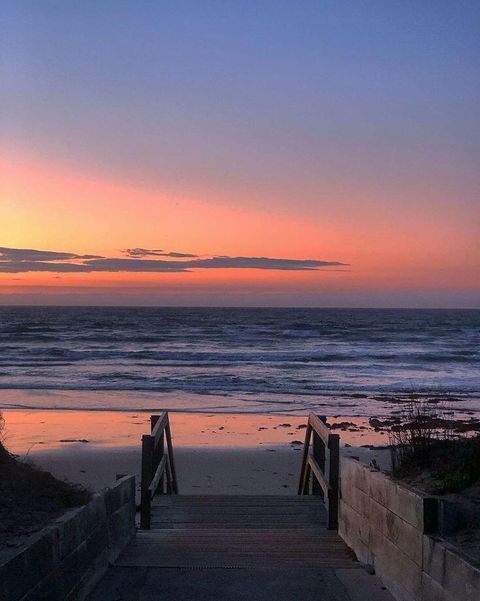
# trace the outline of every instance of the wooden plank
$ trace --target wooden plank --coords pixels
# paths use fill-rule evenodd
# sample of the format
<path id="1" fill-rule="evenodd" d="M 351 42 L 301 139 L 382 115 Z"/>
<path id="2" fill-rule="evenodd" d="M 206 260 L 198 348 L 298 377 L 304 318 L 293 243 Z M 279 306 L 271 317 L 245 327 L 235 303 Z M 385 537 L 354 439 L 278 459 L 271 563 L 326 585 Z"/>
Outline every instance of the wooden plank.
<path id="1" fill-rule="evenodd" d="M 303 540 L 315 544 L 317 540 L 321 544 L 319 551 L 325 548 L 322 542 L 336 543 L 346 549 L 344 542 L 336 532 L 327 529 L 305 528 L 300 530 L 292 528 L 283 528 L 280 532 L 276 529 L 272 528 L 265 528 L 247 529 L 243 528 L 229 529 L 225 528 L 215 529 L 208 528 L 198 529 L 187 528 L 182 531 L 179 531 L 172 528 L 162 532 L 151 530 L 139 531 L 138 536 L 135 540 L 135 544 L 164 542 L 171 539 L 200 540 L 204 541 L 209 540 L 224 545 L 233 539 L 244 539 L 260 541 L 273 540 L 277 540 L 282 537 L 288 536 L 293 541 Z M 295 552 L 293 548 L 288 552 Z"/>
<path id="2" fill-rule="evenodd" d="M 165 454 L 165 449 L 164 451 L 165 443 L 165 431 L 159 436 L 158 440 L 154 445 L 154 463 L 155 473 L 163 458 Z M 162 474 L 158 487 L 156 489 L 156 494 L 160 495 L 164 494 L 164 483 L 165 479 Z"/>
<path id="3" fill-rule="evenodd" d="M 288 529 L 278 530 L 271 529 L 237 530 L 186 529 L 182 531 L 168 530 L 160 532 L 139 532 L 134 542 L 120 558 L 119 565 L 169 567 L 284 567 L 296 565 L 306 567 L 335 566 L 356 567 L 352 553 L 337 534 L 325 530 L 321 531 L 306 529 L 300 532 Z"/>
<path id="4" fill-rule="evenodd" d="M 308 423 L 306 429 L 304 445 L 303 452 L 301 468 L 300 473 L 300 478 L 298 488 L 298 495 L 304 494 L 306 483 L 308 481 L 307 474 L 307 462 L 309 450 L 310 441 L 312 430 L 310 423 Z"/>
<path id="5" fill-rule="evenodd" d="M 322 473 L 325 474 L 326 454 L 326 446 L 323 440 L 315 430 L 313 434 L 312 454 L 314 459 L 318 465 Z M 315 477 L 312 482 L 312 495 L 317 495 L 324 499 L 324 492 L 322 487 L 319 481 Z"/>
<path id="6" fill-rule="evenodd" d="M 267 516 L 276 519 L 280 516 L 289 516 L 301 518 L 305 517 L 310 519 L 312 516 L 324 513 L 324 506 L 314 506 L 309 509 L 298 508 L 280 508 L 272 506 L 268 507 L 254 507 L 244 508 L 237 506 L 230 508 L 226 506 L 206 506 L 203 508 L 191 506 L 187 506 L 176 508 L 154 504 L 152 508 L 153 513 L 166 513 L 173 516 L 189 516 L 189 515 L 210 517 L 216 519 L 228 519 L 227 516 L 251 515 L 254 517 Z"/>
<path id="7" fill-rule="evenodd" d="M 258 516 L 250 514 L 243 514 L 236 516 L 230 513 L 227 520 L 219 517 L 197 514 L 193 514 L 182 516 L 167 516 L 157 515 L 152 512 L 152 521 L 160 523 L 185 523 L 189 522 L 199 524 L 204 523 L 230 526 L 232 524 L 239 522 L 246 522 L 254 524 L 264 523 L 272 526 L 285 527 L 309 527 L 307 526 L 315 527 L 322 525 L 326 522 L 326 517 L 323 512 L 316 520 L 314 515 L 297 518 L 294 516 L 287 516 L 280 514 L 273 516 L 266 515 Z"/>
<path id="8" fill-rule="evenodd" d="M 174 494 L 173 486 L 172 481 L 172 476 L 170 467 L 170 463 L 168 453 L 167 451 L 166 472 L 167 492 L 167 494 Z"/>
<path id="9" fill-rule="evenodd" d="M 355 568 L 359 566 L 350 550 L 337 533 L 325 527 L 325 508 L 319 497 L 231 496 L 172 496 L 159 496 L 159 504 L 152 507 L 151 530 L 140 531 L 115 565 L 134 567 L 189 568 L 268 568 L 283 569 L 291 567 L 314 568 Z"/>
<path id="10" fill-rule="evenodd" d="M 142 440 L 141 478 L 141 528 L 149 528 L 150 524 L 150 500 L 151 498 L 148 490 L 153 474 L 153 438 L 149 435 L 143 435 Z"/>
<path id="11" fill-rule="evenodd" d="M 323 491 L 325 496 L 328 497 L 330 487 L 323 472 L 315 459 L 311 454 L 308 458 L 308 463 L 311 469 Z"/>
<path id="12" fill-rule="evenodd" d="M 148 489 L 151 499 L 157 492 L 157 490 L 161 483 L 164 473 L 167 459 L 166 456 L 163 456 L 158 466 L 154 476 L 152 480 Z"/>
<path id="13" fill-rule="evenodd" d="M 215 519 L 228 519 L 224 516 L 247 515 L 251 515 L 255 517 L 266 516 L 270 516 L 275 519 L 281 516 L 289 516 L 301 518 L 304 517 L 309 518 L 320 513 L 324 513 L 324 506 L 314 506 L 309 509 L 304 510 L 301 508 L 280 508 L 272 506 L 268 507 L 254 507 L 244 508 L 237 506 L 230 508 L 226 506 L 207 506 L 200 508 L 184 506 L 184 508 L 173 508 L 170 506 L 163 506 L 154 504 L 152 508 L 153 513 L 163 513 L 167 512 L 169 515 L 184 516 L 190 515 L 211 517 Z"/>
<path id="14" fill-rule="evenodd" d="M 171 473 L 171 482 L 172 490 L 174 494 L 178 494 L 178 486 L 174 458 L 172 439 L 170 426 L 167 414 L 166 431 L 166 436 L 167 446 L 169 461 L 169 465 Z"/>
<path id="15" fill-rule="evenodd" d="M 264 495 L 266 496 L 250 495 L 187 495 L 183 494 L 178 496 L 168 496 L 157 499 L 159 503 L 166 506 L 169 505 L 177 507 L 183 505 L 208 506 L 221 504 L 229 506 L 239 505 L 244 506 L 282 506 L 280 505 L 290 506 L 305 507 L 309 505 L 322 505 L 321 500 L 316 497 L 308 496 Z"/>
<path id="16" fill-rule="evenodd" d="M 267 498 L 263 499 L 251 498 L 247 496 L 233 496 L 222 498 L 213 495 L 205 498 L 193 496 L 180 495 L 178 496 L 165 496 L 157 499 L 156 504 L 163 507 L 182 508 L 187 508 L 192 507 L 200 510 L 203 508 L 220 507 L 232 508 L 236 507 L 253 508 L 283 508 L 294 511 L 308 511 L 309 508 L 322 507 L 323 503 L 318 497 L 306 496 L 294 496 L 290 497 L 282 496 Z"/>
<path id="17" fill-rule="evenodd" d="M 251 515 L 255 517 L 264 516 L 275 518 L 279 516 L 305 517 L 309 518 L 324 512 L 324 506 L 313 506 L 309 509 L 297 508 L 293 507 L 289 508 L 280 508 L 272 506 L 262 507 L 258 506 L 254 507 L 244 508 L 237 506 L 230 508 L 226 506 L 205 506 L 204 508 L 192 506 L 187 506 L 176 508 L 154 504 L 152 511 L 161 513 L 166 512 L 172 515 L 182 516 L 186 516 L 190 515 L 211 517 L 217 519 L 228 519 L 224 516 L 247 515 Z"/>
<path id="18" fill-rule="evenodd" d="M 328 443 L 329 453 L 329 481 L 330 489 L 328 495 L 328 528 L 333 529 L 338 529 L 338 516 L 339 494 L 339 477 L 340 455 L 339 447 L 340 437 L 336 434 L 330 434 Z"/>
<path id="19" fill-rule="evenodd" d="M 326 418 L 323 416 L 318 416 L 310 412 L 309 419 L 309 423 L 313 429 L 321 438 L 326 445 L 328 444 L 328 440 L 330 433 L 329 427 L 325 424 Z"/>
<path id="20" fill-rule="evenodd" d="M 126 567 L 186 568 L 287 568 L 291 567 L 308 568 L 353 568 L 361 566 L 348 557 L 332 559 L 308 556 L 295 558 L 244 556 L 237 555 L 230 557 L 223 557 L 219 554 L 190 557 L 186 557 L 181 554 L 169 556 L 157 555 L 153 549 L 151 556 L 139 557 L 131 557 L 127 555 L 120 558 L 116 565 Z"/>
<path id="21" fill-rule="evenodd" d="M 327 521 L 326 517 L 317 520 L 309 519 L 298 520 L 281 518 L 275 521 L 268 517 L 256 518 L 253 516 L 241 516 L 227 520 L 222 520 L 211 518 L 199 518 L 195 516 L 191 518 L 177 519 L 170 519 L 167 517 L 161 517 L 157 518 L 154 514 L 151 519 L 152 527 L 157 528 L 163 527 L 170 528 L 191 524 L 195 527 L 201 528 L 207 526 L 214 528 L 232 528 L 241 527 L 262 528 L 266 527 L 279 529 L 290 528 L 302 529 L 308 527 L 320 529 L 325 527 Z"/>
<path id="22" fill-rule="evenodd" d="M 165 524 L 170 525 L 186 523 L 191 523 L 199 525 L 204 524 L 216 525 L 228 527 L 233 527 L 234 524 L 241 523 L 251 524 L 259 527 L 263 524 L 273 527 L 281 528 L 289 527 L 302 528 L 310 526 L 313 527 L 323 527 L 327 520 L 324 512 L 318 516 L 314 515 L 297 518 L 291 515 L 287 516 L 280 514 L 273 516 L 265 515 L 257 516 L 249 514 L 243 514 L 236 516 L 230 513 L 227 520 L 219 517 L 197 514 L 192 514 L 183 516 L 173 515 L 156 515 L 153 511 L 151 520 L 153 524 Z"/>
<path id="23" fill-rule="evenodd" d="M 151 435 L 154 439 L 156 446 L 158 443 L 160 438 L 164 432 L 166 426 L 168 422 L 168 412 L 163 412 L 159 415 L 152 415 L 150 419 L 151 419 Z"/>
<path id="24" fill-rule="evenodd" d="M 308 495 L 310 491 L 309 490 L 311 475 L 311 470 L 310 466 L 307 460 L 307 466 L 305 470 L 304 482 L 302 492 L 303 495 Z"/>
<path id="25" fill-rule="evenodd" d="M 293 528 L 299 531 L 303 529 L 324 529 L 326 524 L 326 513 L 325 506 L 318 497 L 243 497 L 225 496 L 221 497 L 211 496 L 198 497 L 194 496 L 161 496 L 152 506 L 151 527 L 155 529 L 209 528 L 216 529 L 226 528 L 230 529 L 241 528 L 273 528 L 277 529 Z"/>
<path id="26" fill-rule="evenodd" d="M 295 496 L 296 502 L 282 500 L 289 498 L 281 496 L 277 497 L 278 501 L 273 500 L 271 501 L 251 500 L 246 497 L 231 495 L 231 501 L 228 499 L 217 499 L 212 495 L 211 499 L 206 500 L 193 498 L 187 498 L 183 495 L 173 496 L 158 498 L 158 504 L 163 506 L 180 507 L 195 507 L 202 508 L 214 506 L 221 507 L 257 507 L 274 508 L 281 507 L 293 509 L 298 508 L 305 508 L 318 506 L 322 506 L 322 501 L 318 497 L 306 496 Z"/>

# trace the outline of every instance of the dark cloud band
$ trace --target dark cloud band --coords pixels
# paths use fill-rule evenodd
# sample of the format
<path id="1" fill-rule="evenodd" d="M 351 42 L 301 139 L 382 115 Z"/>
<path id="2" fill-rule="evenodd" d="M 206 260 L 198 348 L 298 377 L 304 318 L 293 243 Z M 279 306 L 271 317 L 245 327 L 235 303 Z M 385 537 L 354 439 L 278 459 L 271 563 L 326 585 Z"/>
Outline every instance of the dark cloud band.
<path id="1" fill-rule="evenodd" d="M 80 255 L 72 253 L 62 252 L 42 251 L 30 249 L 13 249 L 0 247 L 0 272 L 9 273 L 40 272 L 70 273 L 111 272 L 151 273 L 186 272 L 196 269 L 251 269 L 301 271 L 309 271 L 332 267 L 343 267 L 347 264 L 336 261 L 327 261 L 312 259 L 293 259 L 261 257 L 240 257 L 218 256 L 203 258 L 186 253 L 168 253 L 157 250 L 135 249 L 127 249 L 127 258 L 109 258 L 92 255 Z M 158 255 L 183 260 L 149 259 L 139 257 L 150 256 L 158 256 Z"/>
<path id="2" fill-rule="evenodd" d="M 175 258 L 194 258 L 198 256 L 194 254 L 177 252 L 167 252 L 161 249 L 154 249 L 134 248 L 124 250 L 124 252 L 128 258 L 142 258 L 152 256 L 159 256 Z"/>
<path id="3" fill-rule="evenodd" d="M 14 248 L 0 247 L 0 261 L 32 261 L 58 261 L 84 259 L 98 259 L 103 258 L 97 255 L 80 255 L 73 253 L 36 250 L 32 249 L 18 249 Z"/>

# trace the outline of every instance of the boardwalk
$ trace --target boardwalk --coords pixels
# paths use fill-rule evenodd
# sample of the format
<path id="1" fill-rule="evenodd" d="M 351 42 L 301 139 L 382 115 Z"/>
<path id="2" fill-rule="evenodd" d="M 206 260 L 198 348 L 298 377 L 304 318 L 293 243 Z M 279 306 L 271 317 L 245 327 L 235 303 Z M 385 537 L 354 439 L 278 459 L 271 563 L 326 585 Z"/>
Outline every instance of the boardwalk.
<path id="1" fill-rule="evenodd" d="M 367 575 L 338 534 L 326 528 L 326 511 L 319 497 L 231 496 L 202 496 L 162 495 L 155 498 L 152 508 L 151 529 L 138 532 L 135 538 L 111 568 L 90 597 L 89 601 L 271 601 L 298 601 L 306 599 L 325 601 L 387 601 L 391 599 L 375 577 Z"/>

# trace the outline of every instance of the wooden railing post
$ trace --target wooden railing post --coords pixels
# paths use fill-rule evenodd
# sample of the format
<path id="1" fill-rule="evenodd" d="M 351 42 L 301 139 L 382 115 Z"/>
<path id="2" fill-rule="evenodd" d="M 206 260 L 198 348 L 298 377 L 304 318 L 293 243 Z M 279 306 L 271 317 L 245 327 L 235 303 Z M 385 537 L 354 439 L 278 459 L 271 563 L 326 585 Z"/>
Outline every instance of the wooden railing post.
<path id="1" fill-rule="evenodd" d="M 304 443 L 302 461 L 299 483 L 297 491 L 299 495 L 308 493 L 308 483 L 309 475 L 308 456 L 309 448 L 312 431 L 312 427 L 309 421 L 305 433 L 305 439 Z"/>
<path id="2" fill-rule="evenodd" d="M 299 485 L 298 494 L 308 494 L 311 480 L 312 495 L 320 495 L 327 509 L 328 529 L 336 529 L 338 525 L 339 483 L 339 434 L 332 434 L 326 423 L 326 417 L 310 414 L 307 425 Z M 312 453 L 308 452 L 313 434 Z"/>
<path id="3" fill-rule="evenodd" d="M 171 432 L 169 421 L 167 419 L 167 422 L 165 430 L 167 446 L 168 458 L 169 459 L 168 463 L 170 475 L 170 485 L 173 493 L 178 495 L 178 488 L 176 472 L 174 460 L 173 448 Z"/>
<path id="4" fill-rule="evenodd" d="M 160 415 L 154 415 L 150 416 L 151 428 L 151 433 L 142 437 L 141 496 L 141 528 L 150 529 L 152 499 L 158 494 L 170 493 L 179 494 L 173 457 L 173 448 L 168 413 L 163 411 Z M 166 441 L 168 451 L 164 449 Z"/>
<path id="5" fill-rule="evenodd" d="M 328 443 L 329 451 L 329 476 L 328 474 L 330 488 L 329 492 L 328 507 L 328 529 L 338 529 L 338 516 L 339 494 L 339 465 L 340 461 L 339 454 L 339 444 L 340 438 L 338 434 L 330 434 Z"/>
<path id="6" fill-rule="evenodd" d="M 153 460 L 153 438 L 149 435 L 142 435 L 142 450 L 141 473 L 141 528 L 146 529 L 150 529 L 150 498 L 149 487 L 154 473 Z"/>

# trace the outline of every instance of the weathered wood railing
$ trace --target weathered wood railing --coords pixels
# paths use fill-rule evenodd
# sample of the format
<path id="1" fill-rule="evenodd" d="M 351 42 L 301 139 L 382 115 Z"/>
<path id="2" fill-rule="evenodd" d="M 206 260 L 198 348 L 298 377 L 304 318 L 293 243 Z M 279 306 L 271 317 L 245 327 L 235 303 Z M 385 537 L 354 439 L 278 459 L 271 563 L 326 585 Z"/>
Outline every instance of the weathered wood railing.
<path id="1" fill-rule="evenodd" d="M 327 425 L 325 417 L 310 414 L 308 420 L 306 431 L 300 479 L 298 489 L 298 495 L 305 495 L 309 494 L 320 495 L 324 501 L 327 511 L 329 529 L 338 529 L 339 477 L 339 435 L 331 433 Z M 310 443 L 313 435 L 312 451 L 310 451 Z"/>
<path id="2" fill-rule="evenodd" d="M 141 494 L 141 529 L 149 529 L 151 520 L 151 504 L 153 497 L 157 494 L 178 494 L 178 487 L 174 462 L 173 449 L 168 412 L 164 412 L 159 415 L 152 415 L 150 419 L 151 423 L 151 433 L 142 436 Z"/>

